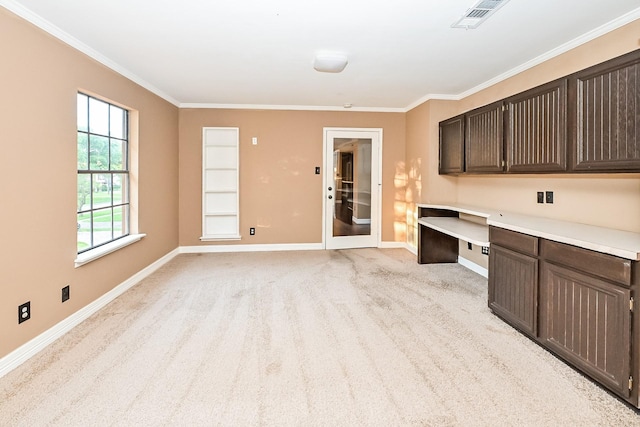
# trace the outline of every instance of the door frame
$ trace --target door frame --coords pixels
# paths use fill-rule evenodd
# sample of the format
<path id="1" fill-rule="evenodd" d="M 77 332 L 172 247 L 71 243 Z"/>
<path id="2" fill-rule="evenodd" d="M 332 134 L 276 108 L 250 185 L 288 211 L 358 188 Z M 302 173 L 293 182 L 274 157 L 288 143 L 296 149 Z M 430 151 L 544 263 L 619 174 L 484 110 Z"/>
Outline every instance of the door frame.
<path id="1" fill-rule="evenodd" d="M 372 148 L 372 174 L 375 169 L 377 178 L 375 183 L 372 175 L 372 188 L 377 187 L 377 206 L 371 206 L 372 212 L 376 211 L 377 219 L 376 224 L 372 223 L 371 234 L 375 233 L 375 247 L 380 247 L 381 240 L 382 220 L 382 160 L 383 132 L 383 128 L 359 128 L 337 127 L 323 127 L 323 164 L 322 187 L 323 202 L 322 205 L 322 245 L 323 249 L 327 249 L 327 242 L 333 232 L 332 228 L 328 230 L 327 211 L 327 204 L 329 193 L 327 186 L 328 175 L 330 166 L 327 161 L 329 153 L 327 151 L 330 147 L 329 132 L 340 132 L 352 134 L 359 132 L 377 133 L 378 146 L 374 157 Z M 347 246 L 344 248 L 359 247 L 364 247 L 355 245 L 353 246 Z M 377 164 L 374 163 L 374 158 L 377 157 Z M 346 137 L 351 137 L 351 135 L 345 136 Z"/>

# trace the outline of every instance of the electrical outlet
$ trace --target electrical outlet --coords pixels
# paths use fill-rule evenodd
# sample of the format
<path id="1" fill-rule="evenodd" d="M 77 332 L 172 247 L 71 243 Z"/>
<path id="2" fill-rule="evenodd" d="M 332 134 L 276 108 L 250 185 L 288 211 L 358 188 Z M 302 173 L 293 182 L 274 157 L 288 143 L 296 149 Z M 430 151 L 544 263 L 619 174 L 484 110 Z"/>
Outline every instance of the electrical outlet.
<path id="1" fill-rule="evenodd" d="M 256 228 L 252 227 L 250 229 L 250 235 L 255 235 L 255 229 Z"/>
<path id="2" fill-rule="evenodd" d="M 544 192 L 540 191 L 541 192 L 537 192 L 537 203 L 541 204 L 544 203 L 544 196 L 545 198 Z"/>
<path id="3" fill-rule="evenodd" d="M 472 243 L 468 242 L 467 243 L 468 250 L 472 250 Z"/>
<path id="4" fill-rule="evenodd" d="M 485 255 L 489 255 L 489 247 L 485 246 L 483 246 L 482 249 L 482 254 Z"/>
<path id="5" fill-rule="evenodd" d="M 30 309 L 30 301 L 28 301 L 18 307 L 18 322 L 19 324 L 24 322 L 25 321 L 30 319 L 31 310 Z"/>
<path id="6" fill-rule="evenodd" d="M 62 302 L 69 300 L 70 296 L 70 288 L 68 284 L 67 286 L 66 286 L 62 288 L 61 296 Z"/>
<path id="7" fill-rule="evenodd" d="M 319 167 L 315 167 L 315 174 L 318 175 L 321 173 L 321 168 Z"/>
<path id="8" fill-rule="evenodd" d="M 545 196 L 546 194 L 546 203 L 551 204 L 555 203 L 554 202 L 554 198 L 553 191 L 546 191 Z"/>

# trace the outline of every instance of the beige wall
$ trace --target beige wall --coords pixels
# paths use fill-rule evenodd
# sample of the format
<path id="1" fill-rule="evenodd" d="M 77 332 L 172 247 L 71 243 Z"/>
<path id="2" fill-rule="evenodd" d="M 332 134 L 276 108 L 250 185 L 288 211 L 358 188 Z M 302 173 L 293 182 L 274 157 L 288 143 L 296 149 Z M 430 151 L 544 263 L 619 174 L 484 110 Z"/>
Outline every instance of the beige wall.
<path id="1" fill-rule="evenodd" d="M 438 122 L 469 110 L 506 97 L 639 48 L 640 19 L 619 29 L 464 99 L 460 101 L 429 101 L 407 113 L 407 161 L 415 178 L 409 180 L 407 191 L 409 202 L 455 202 L 583 223 L 631 231 L 640 232 L 640 174 L 567 175 L 459 176 L 440 176 L 437 171 L 438 157 Z M 554 204 L 536 204 L 536 191 L 554 191 Z M 475 253 L 466 252 L 466 242 L 461 248 L 461 255 L 474 260 L 484 260 Z M 414 224 L 408 223 L 409 235 L 416 233 Z M 411 206 L 410 216 L 415 214 L 415 207 Z"/>
<path id="2" fill-rule="evenodd" d="M 335 112 L 209 109 L 180 109 L 180 246 L 222 244 L 261 244 L 322 243 L 322 220 L 323 174 L 315 175 L 314 167 L 323 165 L 323 127 L 383 128 L 382 201 L 382 241 L 405 242 L 404 217 L 400 218 L 401 226 L 396 225 L 395 209 L 398 201 L 404 202 L 404 183 L 397 184 L 394 178 L 397 170 L 404 170 L 405 115 L 400 113 Z M 201 242 L 201 191 L 202 127 L 238 127 L 240 131 L 240 232 L 243 240 L 227 242 Z M 249 227 L 256 227 L 256 236 L 249 236 Z M 258 137 L 258 145 L 252 145 L 251 137 Z"/>
<path id="3" fill-rule="evenodd" d="M 0 8 L 0 47 L 1 59 L 0 132 L 0 226 L 1 230 L 0 267 L 0 358 L 88 304 L 178 246 L 178 171 L 178 109 L 135 84 Z M 76 251 L 76 96 L 78 89 L 90 91 L 139 111 L 139 229 L 148 236 L 141 241 L 79 268 L 73 268 Z M 17 306 L 31 300 L 32 319 L 17 325 Z M 61 304 L 61 287 L 70 284 L 71 300 Z"/>

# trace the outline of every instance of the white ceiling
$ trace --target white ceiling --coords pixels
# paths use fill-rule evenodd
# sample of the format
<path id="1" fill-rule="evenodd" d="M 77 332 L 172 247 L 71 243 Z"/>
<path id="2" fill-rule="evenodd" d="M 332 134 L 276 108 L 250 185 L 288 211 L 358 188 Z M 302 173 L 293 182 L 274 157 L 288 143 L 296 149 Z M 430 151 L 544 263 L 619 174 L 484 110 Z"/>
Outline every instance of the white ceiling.
<path id="1" fill-rule="evenodd" d="M 177 105 L 184 106 L 271 106 L 306 109 L 340 109 L 348 102 L 356 110 L 404 111 L 429 98 L 459 98 L 640 17 L 640 0 L 511 0 L 474 31 L 450 28 L 476 0 L 83 0 L 0 0 L 1 5 L 36 24 Z M 341 74 L 318 73 L 312 66 L 314 53 L 322 50 L 334 50 L 348 53 L 349 63 Z"/>

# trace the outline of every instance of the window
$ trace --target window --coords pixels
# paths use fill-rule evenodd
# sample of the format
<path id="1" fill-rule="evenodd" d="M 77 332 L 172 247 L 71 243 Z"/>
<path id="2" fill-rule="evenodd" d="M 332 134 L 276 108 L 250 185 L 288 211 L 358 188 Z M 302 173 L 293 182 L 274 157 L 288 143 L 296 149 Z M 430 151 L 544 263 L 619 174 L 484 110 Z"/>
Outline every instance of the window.
<path id="1" fill-rule="evenodd" d="M 129 235 L 130 196 L 129 185 L 129 112 L 123 108 L 78 92 L 77 97 L 77 250 L 78 254 L 88 251 Z"/>

